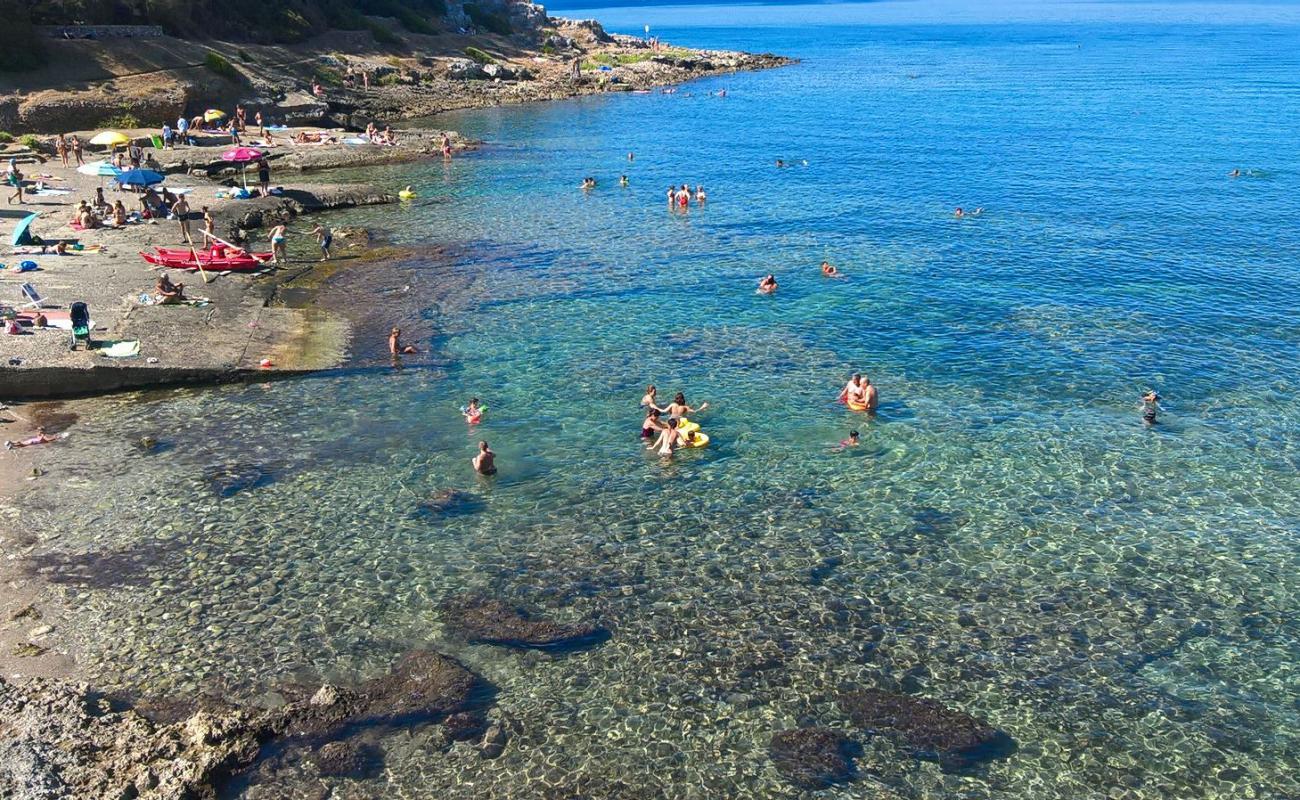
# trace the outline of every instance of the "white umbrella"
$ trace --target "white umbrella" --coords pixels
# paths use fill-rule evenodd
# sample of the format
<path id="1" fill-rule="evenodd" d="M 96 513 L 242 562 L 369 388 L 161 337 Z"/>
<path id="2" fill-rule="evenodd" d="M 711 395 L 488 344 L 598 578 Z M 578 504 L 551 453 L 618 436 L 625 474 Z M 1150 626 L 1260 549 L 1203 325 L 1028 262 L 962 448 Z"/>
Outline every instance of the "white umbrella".
<path id="1" fill-rule="evenodd" d="M 118 177 L 121 171 L 110 163 L 106 161 L 95 162 L 87 163 L 77 167 L 77 172 L 87 175 L 101 177 L 101 186 L 103 186 L 103 177 Z"/>

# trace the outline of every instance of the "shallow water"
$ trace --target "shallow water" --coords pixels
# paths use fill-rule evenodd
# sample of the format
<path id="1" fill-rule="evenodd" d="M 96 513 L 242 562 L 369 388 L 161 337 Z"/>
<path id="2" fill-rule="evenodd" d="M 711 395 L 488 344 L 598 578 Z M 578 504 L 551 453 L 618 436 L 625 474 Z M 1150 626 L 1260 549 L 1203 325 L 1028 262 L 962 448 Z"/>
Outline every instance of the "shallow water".
<path id="1" fill-rule="evenodd" d="M 1300 509 L 1295 196 L 1298 5 L 1092 4 L 960 6 L 890 3 L 601 11 L 612 29 L 637 32 L 644 23 L 674 42 L 783 52 L 805 59 L 797 68 L 697 82 L 672 95 L 630 95 L 453 115 L 449 124 L 490 143 L 480 154 L 352 177 L 418 188 L 417 203 L 338 216 L 407 244 L 451 243 L 446 253 L 402 266 L 429 306 L 410 326 L 437 357 L 387 368 L 260 386 L 131 395 L 71 404 L 82 416 L 70 445 L 42 453 L 51 476 L 35 483 L 27 511 L 51 552 L 35 565 L 66 582 L 85 666 L 99 685 L 157 697 L 213 692 L 270 704 L 283 684 L 359 680 L 426 644 L 456 655 L 500 687 L 499 708 L 521 728 L 500 760 L 486 761 L 461 744 L 441 753 L 428 730 L 386 737 L 386 772 L 368 783 L 329 782 L 344 797 L 792 796 L 765 753 L 772 732 L 809 721 L 847 728 L 834 696 L 848 685 L 902 687 L 988 719 L 1020 742 L 1015 756 L 958 776 L 866 737 L 859 781 L 824 792 L 825 797 L 1268 798 L 1300 796 L 1296 600 Z M 600 617 L 614 633 L 601 648 L 557 657 L 460 644 L 443 633 L 438 603 L 465 590 L 487 590 L 567 618 Z M 637 401 L 646 382 L 712 405 L 699 418 L 714 444 L 664 463 L 639 449 Z M 881 386 L 881 413 L 869 421 L 829 402 L 854 368 Z M 445 486 L 469 490 L 483 501 L 460 515 L 419 514 L 418 501 Z M 684 181 L 709 187 L 709 205 L 670 215 L 662 191 Z M 478 437 L 498 450 L 501 476 L 484 483 L 467 470 Z M 274 797 L 315 791 L 311 767 L 285 764 Z M 1135 403 L 1147 386 L 1166 396 L 1160 425 L 1143 427 Z M 480 430 L 468 431 L 456 409 L 474 394 L 490 406 Z M 753 294 L 756 277 L 772 270 L 783 286 L 774 298 Z M 149 455 L 131 446 L 140 434 L 157 434 L 167 447 Z M 863 433 L 858 451 L 831 451 L 852 427 Z M 815 268 L 825 257 L 849 276 L 829 282 Z M 980 218 L 954 220 L 954 206 L 985 207 Z M 590 195 L 575 188 L 584 174 L 601 181 Z M 388 273 L 374 293 L 401 291 Z M 809 162 L 779 171 L 776 157 Z"/>

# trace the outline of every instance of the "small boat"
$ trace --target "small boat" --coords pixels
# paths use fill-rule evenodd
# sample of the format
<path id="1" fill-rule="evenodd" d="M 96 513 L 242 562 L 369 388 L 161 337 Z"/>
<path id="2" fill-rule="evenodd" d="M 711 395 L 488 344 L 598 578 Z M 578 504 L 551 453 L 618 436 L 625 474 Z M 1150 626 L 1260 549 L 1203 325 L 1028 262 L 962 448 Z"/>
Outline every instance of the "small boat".
<path id="1" fill-rule="evenodd" d="M 173 248 L 156 247 L 153 253 L 140 252 L 141 257 L 149 263 L 179 269 L 196 269 L 201 266 L 204 270 L 221 271 L 256 271 L 269 264 L 273 256 L 269 253 L 251 253 L 240 248 L 215 245 L 205 249 Z"/>

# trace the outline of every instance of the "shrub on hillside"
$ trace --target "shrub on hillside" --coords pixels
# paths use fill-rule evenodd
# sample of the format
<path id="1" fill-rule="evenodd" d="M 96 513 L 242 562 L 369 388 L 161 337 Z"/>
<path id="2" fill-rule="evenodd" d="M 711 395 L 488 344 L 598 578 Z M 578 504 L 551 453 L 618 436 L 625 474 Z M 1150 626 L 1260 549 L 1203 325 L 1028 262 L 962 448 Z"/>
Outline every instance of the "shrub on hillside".
<path id="1" fill-rule="evenodd" d="M 465 48 L 465 54 L 470 58 L 479 64 L 490 64 L 497 62 L 491 55 L 480 49 L 471 46 Z"/>
<path id="2" fill-rule="evenodd" d="M 240 74 L 237 69 L 225 58 L 219 54 L 213 51 L 208 51 L 205 56 L 204 60 L 204 64 L 209 70 L 218 75 L 229 80 L 239 80 Z"/>
<path id="3" fill-rule="evenodd" d="M 27 134 L 19 137 L 18 142 L 25 147 L 31 150 L 39 150 L 41 146 L 40 140 L 34 134 Z"/>
<path id="4" fill-rule="evenodd" d="M 464 10 L 477 27 L 506 37 L 512 33 L 512 28 L 508 19 L 501 15 L 487 10 L 475 3 L 464 3 Z"/>
<path id="5" fill-rule="evenodd" d="M 374 21 L 368 20 L 367 27 L 370 32 L 373 39 L 378 43 L 388 45 L 398 45 L 402 44 L 402 40 L 387 27 Z"/>
<path id="6" fill-rule="evenodd" d="M 13 135 L 9 133 L 4 131 L 0 131 L 0 144 L 7 144 L 12 143 L 14 139 Z"/>

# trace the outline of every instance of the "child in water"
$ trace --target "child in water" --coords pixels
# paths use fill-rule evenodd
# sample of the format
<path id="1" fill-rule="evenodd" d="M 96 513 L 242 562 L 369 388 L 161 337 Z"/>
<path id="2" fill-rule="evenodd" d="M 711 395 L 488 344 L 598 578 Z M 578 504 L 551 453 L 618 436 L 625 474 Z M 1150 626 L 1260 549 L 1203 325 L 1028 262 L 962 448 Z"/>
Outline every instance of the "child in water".
<path id="1" fill-rule="evenodd" d="M 1159 403 L 1160 397 L 1154 390 L 1150 390 L 1142 398 L 1141 406 L 1143 420 L 1146 425 L 1153 425 L 1157 423 L 1157 412 L 1163 410 Z"/>
<path id="2" fill-rule="evenodd" d="M 773 274 L 769 274 L 760 280 L 757 291 L 760 293 L 771 294 L 777 290 L 777 282 Z"/>
<path id="3" fill-rule="evenodd" d="M 480 402 L 478 398 L 472 398 L 468 405 L 462 409 L 462 411 L 468 424 L 475 425 L 481 421 L 483 410 L 479 405 Z"/>

